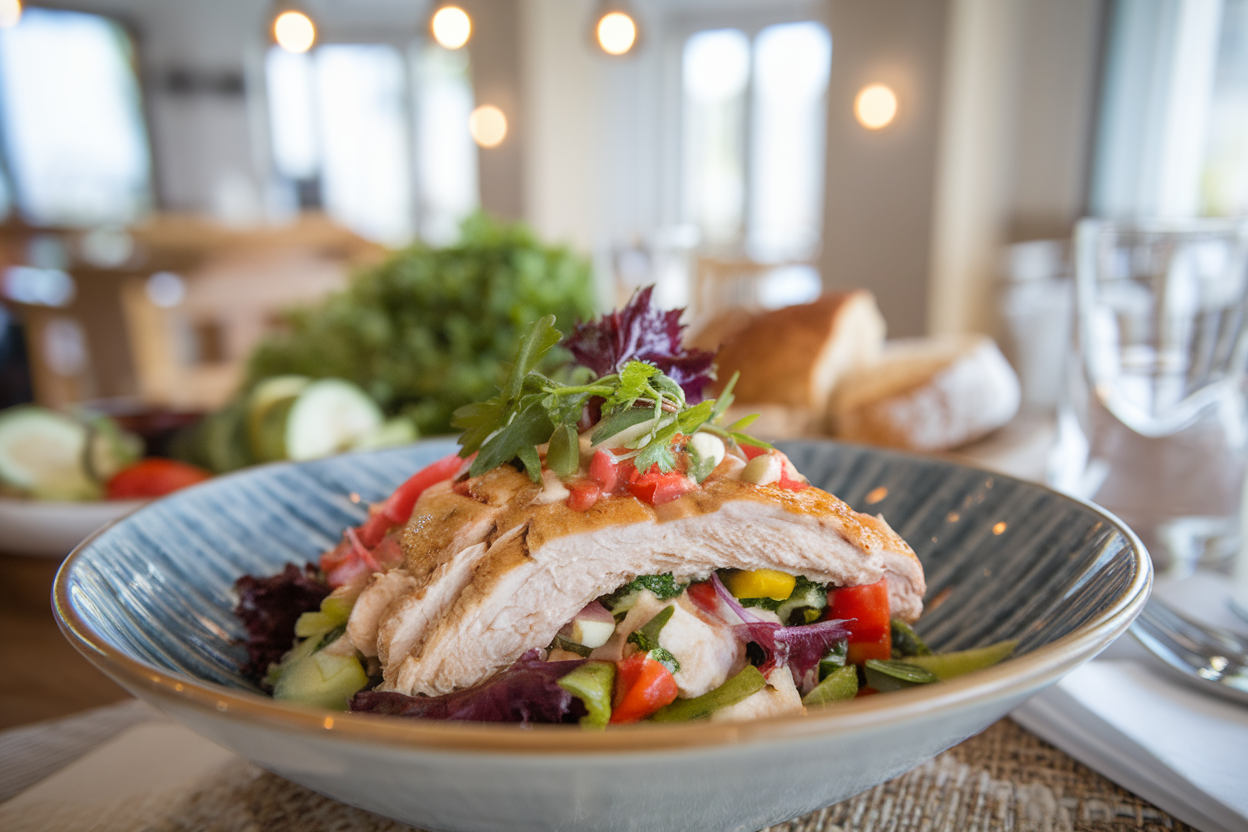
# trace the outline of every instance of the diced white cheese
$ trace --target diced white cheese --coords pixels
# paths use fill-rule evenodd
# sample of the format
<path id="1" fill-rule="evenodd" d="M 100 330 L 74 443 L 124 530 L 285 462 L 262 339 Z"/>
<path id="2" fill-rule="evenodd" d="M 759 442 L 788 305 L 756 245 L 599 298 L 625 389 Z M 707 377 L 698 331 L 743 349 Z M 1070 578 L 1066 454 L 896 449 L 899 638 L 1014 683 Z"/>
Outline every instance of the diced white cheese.
<path id="1" fill-rule="evenodd" d="M 700 457 L 713 460 L 712 469 L 719 465 L 726 455 L 725 445 L 720 438 L 712 434 L 697 431 L 690 440 L 690 444 Z"/>
<path id="2" fill-rule="evenodd" d="M 746 465 L 741 474 L 740 480 L 760 485 L 767 485 L 780 481 L 783 465 L 781 460 L 776 454 L 766 453 L 755 457 Z"/>
<path id="3" fill-rule="evenodd" d="M 615 621 L 601 621 L 576 618 L 572 623 L 570 639 L 575 642 L 591 649 L 604 645 L 615 631 Z"/>

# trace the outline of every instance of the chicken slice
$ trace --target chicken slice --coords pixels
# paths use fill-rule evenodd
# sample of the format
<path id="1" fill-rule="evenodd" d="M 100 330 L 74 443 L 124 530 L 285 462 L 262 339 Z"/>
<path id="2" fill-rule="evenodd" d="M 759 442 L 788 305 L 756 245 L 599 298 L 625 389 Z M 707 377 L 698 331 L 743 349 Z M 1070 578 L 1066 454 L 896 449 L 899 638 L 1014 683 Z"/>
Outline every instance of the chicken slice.
<path id="1" fill-rule="evenodd" d="M 470 548 L 451 560 L 466 559 L 468 564 L 428 571 L 408 598 L 423 594 L 438 601 L 436 616 L 426 602 L 396 601 L 380 629 L 379 648 L 390 630 L 406 634 L 379 652 L 384 666 L 384 689 L 437 696 L 481 681 L 515 661 L 525 650 L 548 645 L 559 629 L 590 601 L 644 574 L 671 573 L 679 579 L 704 578 L 717 568 L 774 569 L 835 585 L 867 585 L 887 576 L 893 615 L 912 621 L 919 613 L 925 587 L 921 568 L 912 550 L 882 520 L 854 512 L 844 502 L 816 488 L 794 491 L 731 480 L 717 480 L 657 510 L 627 496 L 611 497 L 585 512 L 572 511 L 563 504 L 531 505 L 539 486 L 517 487 L 486 540 L 486 551 Z M 426 562 L 428 554 L 414 548 L 415 535 L 404 535 L 407 568 Z"/>

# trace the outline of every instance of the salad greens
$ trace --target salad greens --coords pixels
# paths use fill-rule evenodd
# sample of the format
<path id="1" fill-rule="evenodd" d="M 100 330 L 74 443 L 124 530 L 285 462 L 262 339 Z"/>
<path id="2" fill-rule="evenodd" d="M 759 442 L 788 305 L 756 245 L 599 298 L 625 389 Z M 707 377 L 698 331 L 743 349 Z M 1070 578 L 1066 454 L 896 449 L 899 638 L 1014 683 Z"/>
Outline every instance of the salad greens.
<path id="1" fill-rule="evenodd" d="M 423 435 L 447 433 L 454 409 L 490 395 L 525 326 L 550 313 L 564 327 L 593 312 L 594 294 L 589 264 L 566 249 L 543 246 L 526 226 L 501 224 L 479 213 L 464 221 L 460 242 L 442 249 L 418 243 L 357 274 L 346 290 L 313 307 L 292 311 L 285 318 L 289 330 L 262 343 L 251 357 L 246 385 L 249 390 L 266 378 L 287 374 L 348 379 L 360 385 L 388 416 L 407 415 Z M 560 355 L 548 355 L 547 368 L 560 362 Z"/>

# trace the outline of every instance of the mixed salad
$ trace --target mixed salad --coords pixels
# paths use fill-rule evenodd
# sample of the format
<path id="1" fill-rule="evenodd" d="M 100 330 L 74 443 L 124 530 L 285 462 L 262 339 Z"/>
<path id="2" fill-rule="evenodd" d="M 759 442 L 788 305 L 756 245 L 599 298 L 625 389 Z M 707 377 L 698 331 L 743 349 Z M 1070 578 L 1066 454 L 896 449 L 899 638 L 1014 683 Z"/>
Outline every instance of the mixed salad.
<path id="1" fill-rule="evenodd" d="M 952 654 L 933 654 L 909 625 L 921 609 L 922 575 L 913 553 L 882 520 L 858 514 L 807 482 L 783 452 L 746 434 L 750 420 L 723 425 L 733 383 L 714 401 L 702 398 L 713 377 L 713 355 L 681 347 L 679 313 L 655 310 L 645 289 L 621 311 L 578 326 L 567 340 L 544 318 L 524 340 L 508 379 L 495 397 L 456 412 L 462 450 L 413 475 L 314 564 L 289 564 L 279 576 L 240 578 L 238 613 L 249 634 L 246 672 L 280 700 L 355 711 L 432 719 L 579 724 L 592 728 L 643 721 L 728 720 L 798 712 L 804 708 L 935 682 L 991 665 L 1012 653 L 1013 641 Z M 544 356 L 560 340 L 578 362 L 560 380 L 536 371 Z M 818 533 L 837 546 L 840 565 L 809 548 Z M 535 586 L 547 607 L 528 610 L 523 599 Z M 628 574 L 640 564 L 672 564 L 670 570 Z M 768 535 L 777 522 L 801 543 Z M 757 536 L 754 544 L 738 545 L 739 531 Z M 719 564 L 698 554 L 718 547 Z"/>

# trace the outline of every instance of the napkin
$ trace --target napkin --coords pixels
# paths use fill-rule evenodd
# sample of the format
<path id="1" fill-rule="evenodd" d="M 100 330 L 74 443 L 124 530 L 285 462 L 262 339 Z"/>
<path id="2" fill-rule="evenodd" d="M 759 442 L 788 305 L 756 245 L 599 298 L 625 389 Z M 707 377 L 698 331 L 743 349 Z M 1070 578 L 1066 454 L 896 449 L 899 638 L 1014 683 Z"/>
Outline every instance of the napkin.
<path id="1" fill-rule="evenodd" d="M 1115 782 L 1203 832 L 1243 832 L 1248 822 L 1248 707 L 1204 693 L 1176 678 L 1137 644 L 1127 642 L 1107 651 L 1107 656 L 1084 665 L 1010 714 L 1015 721 Z M 1174 584 L 1158 586 L 1156 594 L 1172 606 L 1196 618 L 1233 629 L 1245 630 L 1244 623 L 1225 613 L 1229 587 L 1221 576 L 1199 575 Z"/>

